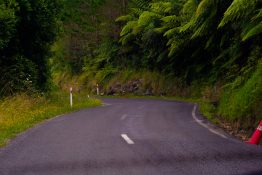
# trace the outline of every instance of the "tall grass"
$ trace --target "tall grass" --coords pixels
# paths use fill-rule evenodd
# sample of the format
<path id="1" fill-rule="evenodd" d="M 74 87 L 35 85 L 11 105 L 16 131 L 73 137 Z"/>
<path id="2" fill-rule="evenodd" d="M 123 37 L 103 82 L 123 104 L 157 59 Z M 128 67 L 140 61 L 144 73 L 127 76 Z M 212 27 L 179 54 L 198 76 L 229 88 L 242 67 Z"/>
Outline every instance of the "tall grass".
<path id="1" fill-rule="evenodd" d="M 67 93 L 58 92 L 52 93 L 44 96 L 37 95 L 31 96 L 24 94 L 20 94 L 12 97 L 8 97 L 0 101 L 0 146 L 7 144 L 9 139 L 15 137 L 19 133 L 25 130 L 46 119 L 48 119 L 57 115 L 76 110 L 89 107 L 100 105 L 102 103 L 98 100 L 94 99 L 89 99 L 83 94 L 74 94 L 74 103 L 73 108 L 70 107 L 69 102 L 69 96 Z"/>
<path id="2" fill-rule="evenodd" d="M 262 108 L 261 104 L 262 96 L 262 61 L 260 61 L 255 72 L 252 75 L 244 84 L 244 85 L 236 89 L 232 89 L 225 92 L 221 99 L 219 107 L 219 114 L 225 117 L 230 120 L 234 120 L 240 117 L 244 118 L 248 117 L 252 114 L 259 113 L 258 110 L 262 112 L 261 108 Z M 262 119 L 262 113 L 261 114 L 260 112 L 260 116 L 256 116 L 260 119 Z"/>

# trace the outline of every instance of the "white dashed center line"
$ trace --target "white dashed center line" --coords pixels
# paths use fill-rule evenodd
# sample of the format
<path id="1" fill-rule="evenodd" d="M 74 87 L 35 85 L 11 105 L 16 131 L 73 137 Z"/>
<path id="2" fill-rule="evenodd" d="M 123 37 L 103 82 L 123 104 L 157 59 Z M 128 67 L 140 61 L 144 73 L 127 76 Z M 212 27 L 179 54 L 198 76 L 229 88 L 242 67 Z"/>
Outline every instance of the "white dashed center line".
<path id="1" fill-rule="evenodd" d="M 134 142 L 125 134 L 121 134 L 121 137 L 129 144 L 134 144 Z"/>
<path id="2" fill-rule="evenodd" d="M 123 120 L 125 120 L 127 116 L 127 114 L 123 114 L 125 115 L 122 115 L 120 119 Z"/>

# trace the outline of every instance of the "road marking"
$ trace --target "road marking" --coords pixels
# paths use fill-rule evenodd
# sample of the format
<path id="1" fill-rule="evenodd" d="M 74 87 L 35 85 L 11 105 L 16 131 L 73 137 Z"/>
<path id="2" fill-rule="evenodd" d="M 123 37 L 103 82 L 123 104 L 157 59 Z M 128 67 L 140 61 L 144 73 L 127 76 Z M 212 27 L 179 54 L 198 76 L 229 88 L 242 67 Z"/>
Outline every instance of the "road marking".
<path id="1" fill-rule="evenodd" d="M 195 121 L 200 125 L 207 129 L 211 132 L 223 138 L 228 139 L 226 138 L 228 137 L 223 134 L 211 128 L 207 125 L 203 123 L 203 120 L 199 120 L 196 116 L 196 112 L 197 106 L 195 103 L 192 113 L 192 116 Z"/>
<path id="2" fill-rule="evenodd" d="M 125 114 L 121 116 L 120 120 L 125 120 L 127 116 L 127 114 Z"/>
<path id="3" fill-rule="evenodd" d="M 102 106 L 109 106 L 113 104 L 106 103 L 102 103 Z"/>
<path id="4" fill-rule="evenodd" d="M 134 144 L 134 142 L 125 134 L 121 134 L 121 137 L 129 144 Z"/>

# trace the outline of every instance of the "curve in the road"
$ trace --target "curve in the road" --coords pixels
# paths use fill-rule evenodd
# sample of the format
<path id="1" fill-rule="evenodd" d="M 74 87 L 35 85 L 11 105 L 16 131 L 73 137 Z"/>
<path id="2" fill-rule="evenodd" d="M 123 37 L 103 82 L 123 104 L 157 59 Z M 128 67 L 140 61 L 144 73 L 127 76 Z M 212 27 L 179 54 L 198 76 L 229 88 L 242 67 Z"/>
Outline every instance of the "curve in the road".
<path id="1" fill-rule="evenodd" d="M 127 99 L 103 99 L 104 103 L 109 104 L 104 106 L 80 111 L 58 117 L 44 123 L 22 134 L 12 141 L 10 145 L 0 151 L 0 175 L 101 175 L 186 175 L 190 174 L 199 175 L 255 175 L 262 174 L 262 150 L 260 146 L 248 145 L 229 136 L 206 121 L 198 113 L 195 104 L 181 102 L 161 100 Z"/>

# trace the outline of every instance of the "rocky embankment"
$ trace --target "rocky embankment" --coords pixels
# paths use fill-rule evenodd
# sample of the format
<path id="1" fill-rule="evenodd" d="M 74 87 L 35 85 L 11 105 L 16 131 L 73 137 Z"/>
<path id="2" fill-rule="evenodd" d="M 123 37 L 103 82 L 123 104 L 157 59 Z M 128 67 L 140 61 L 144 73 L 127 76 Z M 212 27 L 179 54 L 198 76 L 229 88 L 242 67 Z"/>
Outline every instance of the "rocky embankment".
<path id="1" fill-rule="evenodd" d="M 131 80 L 127 82 L 123 83 L 117 82 L 111 84 L 106 87 L 99 86 L 100 91 L 100 95 L 115 95 L 113 96 L 122 95 L 132 94 L 135 95 L 144 95 L 148 96 L 153 95 L 162 95 L 165 93 L 158 94 L 160 93 L 155 92 L 151 85 L 146 85 L 141 78 L 136 80 Z M 96 91 L 96 88 L 94 88 L 93 91 Z"/>

